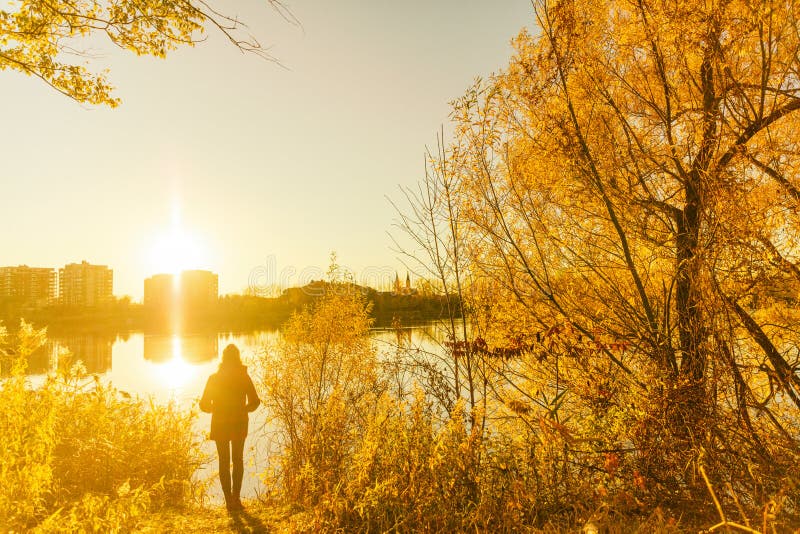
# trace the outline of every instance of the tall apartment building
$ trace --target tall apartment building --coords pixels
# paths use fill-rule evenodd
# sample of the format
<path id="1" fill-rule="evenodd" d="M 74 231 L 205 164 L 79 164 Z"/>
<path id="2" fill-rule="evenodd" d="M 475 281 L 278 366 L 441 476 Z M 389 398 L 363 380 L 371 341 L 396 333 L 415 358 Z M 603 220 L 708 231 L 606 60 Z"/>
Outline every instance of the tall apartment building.
<path id="1" fill-rule="evenodd" d="M 109 267 L 102 265 L 93 265 L 84 261 L 79 264 L 75 263 L 66 265 L 59 270 L 59 303 L 67 306 L 90 307 L 101 305 L 111 302 L 113 298 L 113 272 Z"/>
<path id="2" fill-rule="evenodd" d="M 173 301 L 177 292 L 177 288 L 174 282 L 174 278 L 172 274 L 156 274 L 144 280 L 144 305 L 150 307 L 164 307 L 170 305 Z"/>
<path id="3" fill-rule="evenodd" d="M 144 305 L 152 307 L 159 307 L 165 310 L 174 306 L 181 307 L 201 307 L 216 303 L 218 299 L 218 275 L 209 271 L 201 270 L 188 270 L 176 275 L 168 274 L 160 274 L 154 275 L 144 281 Z"/>
<path id="4" fill-rule="evenodd" d="M 38 268 L 22 265 L 18 266 L 0 267 L 0 299 L 6 299 L 14 301 L 16 305 L 40 307 L 56 304 L 56 270 L 51 268 Z"/>
<path id="5" fill-rule="evenodd" d="M 190 270 L 181 272 L 179 285 L 183 303 L 194 306 L 205 306 L 216 303 L 219 297 L 218 290 L 218 275 L 209 271 L 199 270 Z"/>

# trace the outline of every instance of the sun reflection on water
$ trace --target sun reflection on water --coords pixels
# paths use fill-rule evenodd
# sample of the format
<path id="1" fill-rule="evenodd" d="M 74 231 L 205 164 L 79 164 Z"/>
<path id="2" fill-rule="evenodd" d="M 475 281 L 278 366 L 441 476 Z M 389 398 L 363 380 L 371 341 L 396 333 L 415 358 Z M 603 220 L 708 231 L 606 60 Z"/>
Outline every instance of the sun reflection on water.
<path id="1" fill-rule="evenodd" d="M 187 362 L 183 353 L 183 340 L 181 336 L 177 335 L 173 335 L 171 341 L 171 358 L 163 363 L 154 363 L 154 373 L 157 377 L 169 390 L 176 391 L 182 390 L 187 384 L 191 383 L 198 371 L 196 367 Z"/>

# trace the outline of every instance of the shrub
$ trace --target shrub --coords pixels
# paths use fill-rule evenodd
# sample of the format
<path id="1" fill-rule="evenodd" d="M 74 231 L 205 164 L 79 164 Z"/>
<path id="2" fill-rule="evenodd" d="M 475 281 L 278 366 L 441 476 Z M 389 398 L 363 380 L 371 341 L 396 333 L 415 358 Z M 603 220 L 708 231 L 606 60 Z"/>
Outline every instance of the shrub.
<path id="1" fill-rule="evenodd" d="M 203 459 L 192 428 L 194 415 L 170 404 L 164 406 L 129 396 L 86 376 L 82 364 L 78 363 L 48 376 L 40 387 L 32 387 L 25 374 L 26 357 L 45 340 L 45 330 L 36 331 L 23 322 L 13 351 L 5 329 L 0 332 L 0 349 L 12 372 L 0 384 L 0 493 L 0 526 L 3 530 L 74 531 L 111 532 L 129 530 L 144 513 L 166 506 L 182 506 L 203 489 L 191 485 L 191 476 Z"/>
<path id="2" fill-rule="evenodd" d="M 269 425 L 277 429 L 277 477 L 272 477 L 284 495 L 297 502 L 314 505 L 331 492 L 340 480 L 356 438 L 382 386 L 377 377 L 377 362 L 376 353 L 368 337 L 371 321 L 364 297 L 345 285 L 331 286 L 342 291 L 330 291 L 310 308 L 294 315 L 286 324 L 281 341 L 274 349 L 267 352 L 261 363 L 264 402 L 271 414 Z"/>

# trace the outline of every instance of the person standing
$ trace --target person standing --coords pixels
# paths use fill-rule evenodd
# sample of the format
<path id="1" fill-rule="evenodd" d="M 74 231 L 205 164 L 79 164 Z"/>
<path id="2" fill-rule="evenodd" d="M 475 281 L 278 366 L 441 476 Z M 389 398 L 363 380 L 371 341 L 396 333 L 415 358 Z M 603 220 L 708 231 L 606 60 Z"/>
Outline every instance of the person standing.
<path id="1" fill-rule="evenodd" d="M 224 350 L 218 371 L 210 376 L 206 384 L 199 406 L 202 411 L 212 414 L 211 423 L 210 439 L 215 441 L 219 460 L 219 477 L 228 510 L 239 510 L 243 508 L 240 497 L 244 468 L 243 460 L 244 442 L 248 432 L 248 414 L 253 411 L 261 404 L 246 368 L 241 362 L 240 351 L 236 345 L 230 343 Z M 231 474 L 231 461 L 234 468 Z"/>

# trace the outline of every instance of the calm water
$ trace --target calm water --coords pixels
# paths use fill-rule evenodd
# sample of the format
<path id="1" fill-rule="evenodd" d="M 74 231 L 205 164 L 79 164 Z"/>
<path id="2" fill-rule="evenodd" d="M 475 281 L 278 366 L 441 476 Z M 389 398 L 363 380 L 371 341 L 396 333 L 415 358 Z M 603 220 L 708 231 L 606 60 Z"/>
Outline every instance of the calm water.
<path id="1" fill-rule="evenodd" d="M 99 374 L 120 390 L 144 397 L 151 397 L 159 402 L 173 401 L 186 408 L 191 407 L 201 396 L 208 376 L 216 371 L 222 351 L 229 343 L 234 343 L 240 348 L 244 360 L 257 359 L 259 354 L 279 339 L 279 330 L 238 334 L 157 335 L 134 333 L 123 336 L 51 336 L 51 344 L 33 358 L 29 369 L 40 376 L 55 365 L 59 348 L 65 348 L 85 363 L 88 372 Z M 250 434 L 246 443 L 244 498 L 256 497 L 260 486 L 258 475 L 266 466 L 269 435 L 262 428 L 267 414 L 262 406 L 251 417 Z M 379 352 L 392 353 L 398 344 L 432 347 L 431 339 L 442 335 L 435 323 L 397 331 L 376 329 L 371 332 Z M 210 414 L 200 414 L 197 424 L 197 431 L 206 434 L 210 425 Z M 196 474 L 200 479 L 216 475 L 216 461 L 207 465 Z M 207 440 L 204 444 L 206 452 L 214 457 L 216 453 L 213 442 Z M 219 486 L 216 482 L 211 487 L 213 500 L 220 500 Z M 256 380 L 256 372 L 251 366 L 251 376 Z"/>

